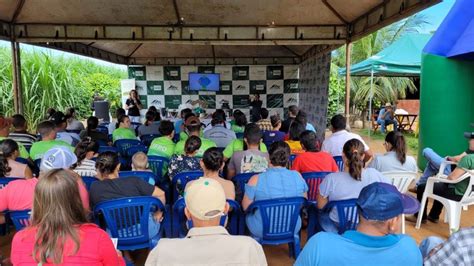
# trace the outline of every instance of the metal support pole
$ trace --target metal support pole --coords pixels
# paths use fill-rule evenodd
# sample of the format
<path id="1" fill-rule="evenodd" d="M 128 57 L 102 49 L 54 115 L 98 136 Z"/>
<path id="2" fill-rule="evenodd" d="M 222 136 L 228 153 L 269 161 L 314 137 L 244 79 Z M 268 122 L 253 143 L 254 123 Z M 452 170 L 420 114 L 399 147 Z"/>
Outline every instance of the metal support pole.
<path id="1" fill-rule="evenodd" d="M 372 68 L 371 71 L 371 80 L 370 84 L 369 99 L 369 121 L 372 121 L 372 109 L 373 91 L 373 84 L 374 72 Z M 368 132 L 368 136 L 370 139 L 371 129 L 371 124 L 370 124 Z"/>
<path id="2" fill-rule="evenodd" d="M 352 43 L 348 42 L 346 45 L 346 84 L 345 91 L 346 89 L 345 104 L 345 114 L 347 125 L 349 125 L 350 109 L 350 92 L 351 88 L 350 83 L 350 73 L 351 57 L 351 53 Z"/>
<path id="3" fill-rule="evenodd" d="M 13 83 L 12 81 L 13 87 L 13 96 L 15 113 L 19 114 L 23 114 L 22 90 L 21 73 L 21 69 L 20 48 L 20 44 L 15 41 L 11 41 L 12 59 L 12 65 Z"/>

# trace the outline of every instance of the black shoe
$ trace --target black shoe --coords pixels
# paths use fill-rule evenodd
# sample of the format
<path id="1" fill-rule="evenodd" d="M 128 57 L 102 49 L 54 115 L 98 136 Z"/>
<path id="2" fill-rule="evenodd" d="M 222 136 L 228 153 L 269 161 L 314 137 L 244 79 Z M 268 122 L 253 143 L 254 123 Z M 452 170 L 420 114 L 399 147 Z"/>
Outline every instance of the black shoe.
<path id="1" fill-rule="evenodd" d="M 427 216 L 427 220 L 428 220 L 433 223 L 438 223 L 439 222 L 439 218 L 434 218 L 429 215 Z"/>
<path id="2" fill-rule="evenodd" d="M 406 216 L 405 219 L 407 221 L 415 223 L 417 222 L 417 217 L 415 216 Z M 427 222 L 427 219 L 422 219 L 421 223 L 424 224 L 428 223 Z"/>

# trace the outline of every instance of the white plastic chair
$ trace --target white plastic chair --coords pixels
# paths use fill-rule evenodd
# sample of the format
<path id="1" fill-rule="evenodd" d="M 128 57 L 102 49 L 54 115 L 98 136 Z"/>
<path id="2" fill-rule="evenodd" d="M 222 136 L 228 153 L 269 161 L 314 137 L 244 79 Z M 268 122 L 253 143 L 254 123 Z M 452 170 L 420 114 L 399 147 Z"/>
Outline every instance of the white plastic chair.
<path id="1" fill-rule="evenodd" d="M 419 175 L 415 172 L 401 171 L 391 171 L 387 172 L 382 172 L 383 175 L 391 180 L 391 184 L 397 188 L 402 194 L 407 193 L 408 189 L 410 185 L 418 176 Z M 405 231 L 405 217 L 403 213 L 401 218 L 402 228 L 402 232 L 404 235 Z"/>
<path id="2" fill-rule="evenodd" d="M 449 180 L 444 173 L 446 166 L 456 164 L 455 162 L 446 161 L 441 164 L 440 169 L 437 175 L 432 177 L 428 178 L 425 190 L 423 196 L 419 213 L 416 225 L 416 229 L 419 229 L 421 225 L 423 211 L 427 204 L 427 199 L 431 198 L 438 201 L 444 205 L 447 217 L 446 219 L 449 223 L 450 234 L 456 232 L 459 228 L 461 216 L 461 210 L 466 206 L 474 204 L 474 194 L 472 188 L 474 184 L 474 170 L 463 169 L 467 172 L 456 180 Z M 433 193 L 433 188 L 435 183 L 440 182 L 450 184 L 456 184 L 466 179 L 470 177 L 470 181 L 462 198 L 459 202 L 442 197 Z"/>

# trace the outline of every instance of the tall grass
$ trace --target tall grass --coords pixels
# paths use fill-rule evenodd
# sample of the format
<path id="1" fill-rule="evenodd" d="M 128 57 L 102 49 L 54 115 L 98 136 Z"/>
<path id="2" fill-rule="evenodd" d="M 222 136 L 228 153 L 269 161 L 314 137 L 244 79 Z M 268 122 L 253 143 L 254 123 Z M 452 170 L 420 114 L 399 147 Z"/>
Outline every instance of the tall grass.
<path id="1" fill-rule="evenodd" d="M 126 71 L 111 67 L 101 66 L 89 60 L 55 55 L 37 50 L 29 51 L 22 50 L 21 58 L 22 68 L 22 83 L 23 87 L 22 96 L 24 113 L 30 128 L 34 128 L 44 117 L 46 110 L 51 107 L 63 111 L 69 107 L 75 107 L 80 117 L 86 117 L 91 114 L 90 105 L 94 91 L 107 96 L 112 103 L 119 103 L 120 95 L 120 79 L 126 78 Z M 8 116 L 14 115 L 12 85 L 12 73 L 11 52 L 9 48 L 0 48 L 0 114 Z"/>

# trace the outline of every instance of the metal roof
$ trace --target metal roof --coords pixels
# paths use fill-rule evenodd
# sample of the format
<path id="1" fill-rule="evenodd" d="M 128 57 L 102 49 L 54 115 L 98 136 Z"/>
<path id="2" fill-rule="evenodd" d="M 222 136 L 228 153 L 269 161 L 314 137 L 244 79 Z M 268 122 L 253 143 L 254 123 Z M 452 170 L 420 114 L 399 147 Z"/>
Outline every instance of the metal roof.
<path id="1" fill-rule="evenodd" d="M 442 0 L 223 0 L 0 0 L 0 38 L 49 47 L 122 64 L 173 64 L 177 65 L 196 64 L 262 64 L 281 63 L 296 64 L 302 61 L 311 48 L 320 51 L 329 51 L 349 41 L 354 41 L 376 30 L 437 3 Z"/>

